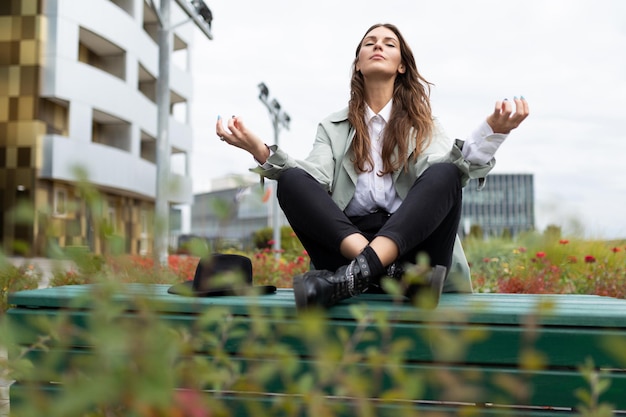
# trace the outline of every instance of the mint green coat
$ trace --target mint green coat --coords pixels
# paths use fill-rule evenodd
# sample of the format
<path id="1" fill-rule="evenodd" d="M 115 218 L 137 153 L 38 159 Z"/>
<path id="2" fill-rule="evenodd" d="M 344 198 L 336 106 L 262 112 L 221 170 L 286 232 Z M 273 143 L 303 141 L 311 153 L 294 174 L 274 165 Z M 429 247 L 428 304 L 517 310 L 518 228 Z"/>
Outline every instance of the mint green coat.
<path id="1" fill-rule="evenodd" d="M 340 209 L 344 210 L 354 195 L 358 175 L 351 160 L 353 156 L 350 146 L 356 131 L 348 121 L 348 109 L 346 108 L 329 116 L 319 124 L 315 141 L 311 153 L 303 160 L 295 160 L 275 145 L 270 147 L 273 152 L 267 162 L 271 166 L 266 168 L 258 167 L 252 170 L 269 179 L 277 179 L 283 169 L 294 167 L 300 167 L 316 178 L 329 193 Z M 400 169 L 393 173 L 393 183 L 398 194 L 403 200 L 417 178 L 426 168 L 435 163 L 452 162 L 461 170 L 464 186 L 469 179 L 477 178 L 482 186 L 484 179 L 495 163 L 495 158 L 485 165 L 474 165 L 464 159 L 461 150 L 464 142 L 460 140 L 453 140 L 446 136 L 439 123 L 435 120 L 435 128 L 431 143 L 416 159 L 409 164 L 408 170 Z M 469 267 L 460 240 L 457 235 L 454 249 L 452 266 L 443 291 L 472 292 Z M 409 152 L 404 158 L 410 159 L 413 152 Z M 407 148 L 414 149 L 414 143 Z"/>

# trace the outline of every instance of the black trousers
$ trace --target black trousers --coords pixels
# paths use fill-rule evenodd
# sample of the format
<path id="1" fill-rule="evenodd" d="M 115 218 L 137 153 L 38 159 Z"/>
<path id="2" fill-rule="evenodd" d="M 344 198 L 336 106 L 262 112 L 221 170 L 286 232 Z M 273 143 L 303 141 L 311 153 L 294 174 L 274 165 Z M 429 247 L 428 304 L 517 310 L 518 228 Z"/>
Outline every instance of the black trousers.
<path id="1" fill-rule="evenodd" d="M 384 236 L 394 241 L 399 249 L 398 261 L 403 262 L 415 263 L 418 253 L 424 253 L 428 255 L 431 265 L 443 265 L 450 269 L 454 243 L 460 221 L 462 198 L 460 172 L 455 165 L 448 163 L 431 165 L 424 173 L 417 178 L 398 210 L 392 214 L 380 211 L 365 216 L 349 217 L 335 204 L 331 197 L 311 175 L 299 168 L 290 168 L 280 174 L 277 196 L 281 207 L 294 231 L 307 251 L 315 268 L 333 271 L 351 261 L 340 254 L 340 245 L 344 238 L 355 233 L 361 233 L 370 241 L 377 236 Z"/>

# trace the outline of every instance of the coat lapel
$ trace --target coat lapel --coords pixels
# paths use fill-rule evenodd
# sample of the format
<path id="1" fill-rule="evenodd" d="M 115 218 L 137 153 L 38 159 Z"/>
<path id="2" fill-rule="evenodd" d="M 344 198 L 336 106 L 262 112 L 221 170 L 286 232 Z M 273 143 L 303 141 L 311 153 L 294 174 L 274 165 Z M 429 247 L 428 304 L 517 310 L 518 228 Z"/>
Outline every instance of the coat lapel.
<path id="1" fill-rule="evenodd" d="M 342 165 L 343 169 L 345 169 L 354 185 L 356 186 L 358 175 L 354 167 L 353 158 L 354 154 L 351 148 L 351 144 L 354 138 L 356 132 L 354 128 L 351 126 L 349 132 L 345 146 L 344 155 L 342 161 Z"/>

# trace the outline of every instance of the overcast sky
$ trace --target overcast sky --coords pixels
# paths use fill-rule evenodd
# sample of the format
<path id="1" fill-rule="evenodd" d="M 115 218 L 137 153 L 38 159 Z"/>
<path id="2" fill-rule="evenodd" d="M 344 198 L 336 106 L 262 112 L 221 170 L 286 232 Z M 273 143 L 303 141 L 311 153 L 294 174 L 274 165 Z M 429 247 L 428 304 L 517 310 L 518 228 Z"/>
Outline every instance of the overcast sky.
<path id="1" fill-rule="evenodd" d="M 268 112 L 258 98 L 258 82 L 266 82 L 272 98 L 276 98 L 291 117 L 290 130 L 281 131 L 279 145 L 296 158 L 305 158 L 312 146 L 318 121 L 347 105 L 351 65 L 357 45 L 366 30 L 374 23 L 394 23 L 412 47 L 421 74 L 435 85 L 431 94 L 433 109 L 450 136 L 463 138 L 492 111 L 495 100 L 523 95 L 530 104 L 531 116 L 513 132 L 497 152 L 495 173 L 534 173 L 537 227 L 541 230 L 550 224 L 561 225 L 567 234 L 582 233 L 591 238 L 626 238 L 626 133 L 626 0 L 527 0 L 523 1 L 467 0 L 320 0 L 303 2 L 290 0 L 206 1 L 214 14 L 212 42 L 196 30 L 193 63 L 195 88 L 191 114 L 195 139 L 191 162 L 195 192 L 208 191 L 211 180 L 230 174 L 245 174 L 254 164 L 248 154 L 220 142 L 213 131 L 216 118 L 238 115 L 270 145 L 274 139 Z"/>

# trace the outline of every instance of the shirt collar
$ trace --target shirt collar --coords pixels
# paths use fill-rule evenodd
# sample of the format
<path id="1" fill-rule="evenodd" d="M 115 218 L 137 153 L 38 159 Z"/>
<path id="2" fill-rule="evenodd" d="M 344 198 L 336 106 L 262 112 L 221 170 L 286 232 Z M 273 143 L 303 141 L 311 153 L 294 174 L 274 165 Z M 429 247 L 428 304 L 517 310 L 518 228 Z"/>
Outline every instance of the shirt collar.
<path id="1" fill-rule="evenodd" d="M 386 124 L 389 120 L 392 108 L 393 100 L 394 99 L 390 99 L 389 101 L 378 114 L 382 118 Z M 370 123 L 373 117 L 377 115 L 366 103 L 365 117 L 366 123 Z"/>

